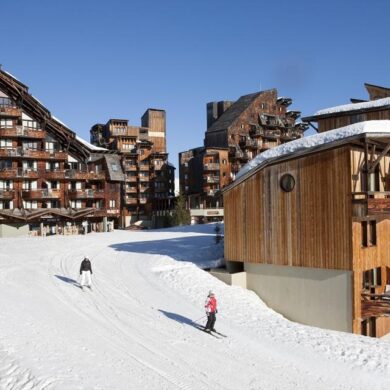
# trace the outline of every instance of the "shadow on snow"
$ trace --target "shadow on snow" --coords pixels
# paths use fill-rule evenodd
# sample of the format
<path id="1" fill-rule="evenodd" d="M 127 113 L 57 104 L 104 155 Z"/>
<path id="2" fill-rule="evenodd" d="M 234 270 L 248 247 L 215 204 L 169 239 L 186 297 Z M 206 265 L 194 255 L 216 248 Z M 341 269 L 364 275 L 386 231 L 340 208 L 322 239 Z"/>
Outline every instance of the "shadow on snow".
<path id="1" fill-rule="evenodd" d="M 63 276 L 57 275 L 55 275 L 56 278 L 66 283 L 68 283 L 80 288 L 81 288 L 79 284 L 76 280 Z"/>
<path id="2" fill-rule="evenodd" d="M 110 247 L 118 251 L 148 254 L 165 255 L 179 261 L 186 261 L 195 263 L 200 267 L 212 267 L 216 266 L 220 263 L 223 256 L 223 244 L 215 244 L 215 237 L 206 235 L 204 236 L 193 236 L 151 241 L 133 242 L 127 242 L 110 245 Z"/>
<path id="3" fill-rule="evenodd" d="M 197 322 L 195 322 L 192 320 L 188 318 L 178 314 L 169 312 L 159 309 L 158 311 L 165 315 L 166 317 L 170 319 L 178 322 L 182 324 L 184 324 L 195 327 L 202 327 L 202 325 L 198 323 L 203 317 L 197 320 Z"/>

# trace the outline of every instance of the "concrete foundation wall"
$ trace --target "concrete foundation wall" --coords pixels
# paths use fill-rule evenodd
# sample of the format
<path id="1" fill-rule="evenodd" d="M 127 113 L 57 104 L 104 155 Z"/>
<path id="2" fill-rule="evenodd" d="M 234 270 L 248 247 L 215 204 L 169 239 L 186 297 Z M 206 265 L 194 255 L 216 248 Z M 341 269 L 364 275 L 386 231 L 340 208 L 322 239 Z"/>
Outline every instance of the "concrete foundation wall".
<path id="1" fill-rule="evenodd" d="M 352 288 L 352 271 L 327 270 L 297 267 L 278 266 L 261 264 L 253 264 L 245 263 L 244 268 L 247 274 L 247 288 L 256 292 L 267 305 L 287 318 L 293 321 L 317 327 L 348 332 L 352 332 L 352 307 L 353 303 Z"/>
<path id="2" fill-rule="evenodd" d="M 1 238 L 8 237 L 27 236 L 29 232 L 29 225 L 27 224 L 0 224 L 0 236 Z"/>
<path id="3" fill-rule="evenodd" d="M 246 273 L 244 272 L 239 272 L 231 274 L 225 270 L 217 269 L 212 269 L 209 273 L 218 279 L 229 285 L 239 286 L 245 288 L 246 288 Z"/>

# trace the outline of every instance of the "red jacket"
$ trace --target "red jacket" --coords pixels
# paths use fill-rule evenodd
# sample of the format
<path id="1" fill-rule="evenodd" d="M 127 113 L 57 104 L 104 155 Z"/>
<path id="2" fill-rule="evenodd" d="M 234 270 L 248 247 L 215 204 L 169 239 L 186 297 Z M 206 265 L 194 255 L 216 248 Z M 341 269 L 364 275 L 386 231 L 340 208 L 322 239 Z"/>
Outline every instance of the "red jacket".
<path id="1" fill-rule="evenodd" d="M 217 301 L 215 297 L 213 296 L 209 297 L 208 298 L 206 301 L 205 308 L 207 313 L 215 313 L 217 309 Z"/>

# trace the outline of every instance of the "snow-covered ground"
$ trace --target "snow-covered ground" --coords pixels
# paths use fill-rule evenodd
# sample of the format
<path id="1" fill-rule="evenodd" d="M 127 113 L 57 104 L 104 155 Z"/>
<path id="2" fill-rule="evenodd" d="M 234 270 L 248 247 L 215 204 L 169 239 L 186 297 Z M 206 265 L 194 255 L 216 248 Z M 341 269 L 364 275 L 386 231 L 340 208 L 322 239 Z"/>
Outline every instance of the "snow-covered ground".
<path id="1" fill-rule="evenodd" d="M 197 225 L 157 231 L 98 233 L 85 236 L 62 236 L 0 239 L 2 250 L 0 257 L 0 389 L 88 389 L 135 389 L 139 390 L 188 389 L 200 390 L 311 389 L 387 389 L 390 385 L 390 342 L 293 324 L 271 310 L 252 292 L 223 284 L 195 265 L 217 264 L 222 248 L 214 243 L 213 225 Z M 203 305 L 209 289 L 214 290 L 219 301 L 216 329 L 229 337 L 217 339 L 195 328 L 191 322 L 205 323 Z M 93 291 L 82 291 L 78 286 L 78 270 L 83 254 L 91 257 L 93 269 Z"/>

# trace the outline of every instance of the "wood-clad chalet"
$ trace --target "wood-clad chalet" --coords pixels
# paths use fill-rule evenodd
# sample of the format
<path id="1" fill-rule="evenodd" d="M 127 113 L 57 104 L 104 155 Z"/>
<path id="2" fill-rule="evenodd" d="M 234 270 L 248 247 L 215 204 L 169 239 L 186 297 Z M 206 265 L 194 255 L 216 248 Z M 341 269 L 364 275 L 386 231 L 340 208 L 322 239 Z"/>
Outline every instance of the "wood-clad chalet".
<path id="1" fill-rule="evenodd" d="M 192 149 L 179 154 L 180 173 L 180 190 L 187 198 L 193 218 L 201 216 L 206 220 L 216 216 L 222 216 L 222 201 L 219 191 L 231 182 L 243 165 L 264 151 L 289 141 L 302 137 L 307 125 L 297 121 L 301 112 L 287 109 L 292 104 L 292 99 L 284 97 L 278 97 L 277 89 L 272 89 L 242 96 L 236 102 L 228 101 L 212 102 L 207 104 L 207 130 L 205 134 L 204 147 Z M 209 165 L 206 161 L 213 153 L 215 157 L 212 161 L 218 169 L 211 170 L 203 168 Z"/>
<path id="2" fill-rule="evenodd" d="M 304 138 L 279 146 L 260 155 L 242 169 L 234 182 L 223 191 L 225 214 L 225 258 L 230 269 L 241 267 L 246 271 L 248 288 L 254 290 L 268 305 L 292 320 L 316 326 L 378 337 L 390 332 L 390 295 L 385 294 L 386 286 L 390 288 L 390 121 L 368 121 Z"/>
<path id="3" fill-rule="evenodd" d="M 118 156 L 108 155 L 108 150 L 96 147 L 81 139 L 70 129 L 52 115 L 48 109 L 29 93 L 28 87 L 6 72 L 0 69 L 0 235 L 17 234 L 25 234 L 29 229 L 43 234 L 48 233 L 77 231 L 87 227 L 99 231 L 107 230 L 107 223 L 118 224 L 120 213 L 120 190 L 124 177 Z"/>
<path id="4" fill-rule="evenodd" d="M 101 146 L 117 152 L 121 158 L 122 169 L 125 173 L 125 180 L 123 192 L 122 215 L 122 226 L 127 227 L 133 224 L 137 224 L 150 227 L 164 227 L 165 217 L 172 209 L 174 205 L 174 174 L 175 168 L 168 161 L 168 154 L 166 150 L 166 115 L 164 110 L 154 109 L 147 109 L 141 119 L 141 126 L 130 126 L 127 119 L 110 119 L 105 125 L 96 124 L 90 129 L 91 141 L 94 145 Z"/>
<path id="5" fill-rule="evenodd" d="M 357 99 L 351 99 L 352 103 L 348 104 L 319 110 L 314 115 L 306 117 L 302 119 L 310 124 L 313 128 L 319 132 L 322 132 L 338 128 L 359 122 L 374 120 L 386 120 L 390 119 L 390 88 L 387 88 L 365 83 L 366 89 L 369 95 L 370 100 L 368 101 Z M 312 123 L 313 122 L 317 122 L 317 126 Z"/>

